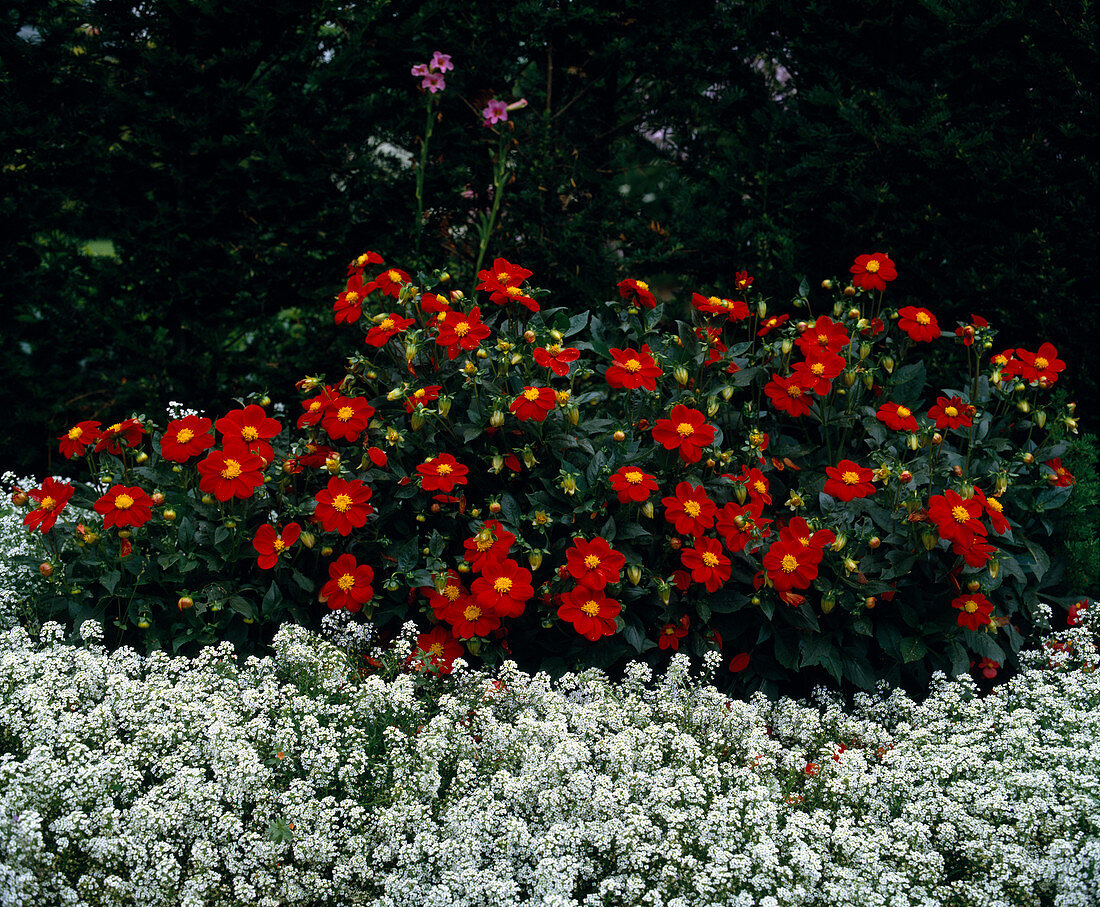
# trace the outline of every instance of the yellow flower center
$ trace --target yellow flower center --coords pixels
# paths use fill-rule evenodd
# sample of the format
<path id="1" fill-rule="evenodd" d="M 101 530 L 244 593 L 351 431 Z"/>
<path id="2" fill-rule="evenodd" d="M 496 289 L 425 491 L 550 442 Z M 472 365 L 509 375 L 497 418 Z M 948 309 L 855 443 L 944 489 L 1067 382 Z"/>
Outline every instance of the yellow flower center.
<path id="1" fill-rule="evenodd" d="M 510 286 L 506 288 L 506 294 L 514 298 L 523 294 L 519 287 Z"/>
<path id="2" fill-rule="evenodd" d="M 350 406 L 344 406 L 339 409 L 337 415 L 338 420 L 342 422 L 346 422 L 350 420 L 354 414 L 354 409 Z"/>
<path id="3" fill-rule="evenodd" d="M 916 314 L 915 320 L 923 326 L 930 324 L 931 320 L 930 316 L 928 313 L 921 311 Z"/>
<path id="4" fill-rule="evenodd" d="M 865 271 L 872 273 L 876 273 L 880 268 L 880 263 L 878 260 L 872 259 L 865 264 Z"/>
<path id="5" fill-rule="evenodd" d="M 237 460 L 229 459 L 225 461 L 223 468 L 220 473 L 223 479 L 233 479 L 238 477 L 242 474 L 242 469 L 240 464 Z"/>
<path id="6" fill-rule="evenodd" d="M 809 547 L 810 543 L 810 538 L 806 536 L 797 537 L 797 541 L 804 547 Z"/>
<path id="7" fill-rule="evenodd" d="M 58 502 L 51 496 L 46 496 L 39 505 L 40 509 L 47 510 L 51 510 L 55 508 Z"/>
<path id="8" fill-rule="evenodd" d="M 803 392 L 801 387 L 797 384 L 792 383 L 786 387 L 786 391 L 789 396 L 793 398 L 797 398 L 801 397 Z"/>
<path id="9" fill-rule="evenodd" d="M 444 589 L 442 595 L 452 602 L 457 600 L 461 593 L 459 587 L 449 583 Z"/>
<path id="10" fill-rule="evenodd" d="M 1047 368 L 1049 364 L 1049 362 L 1046 358 L 1042 357 L 1036 357 L 1035 362 L 1035 367 L 1038 369 L 1043 370 Z"/>
<path id="11" fill-rule="evenodd" d="M 426 391 L 423 389 L 419 389 L 414 392 L 413 397 L 419 400 L 426 396 Z"/>
<path id="12" fill-rule="evenodd" d="M 120 431 L 122 427 L 121 423 L 115 423 L 108 428 L 108 432 L 113 433 Z"/>
<path id="13" fill-rule="evenodd" d="M 799 567 L 798 560 L 794 555 L 788 554 L 783 556 L 781 563 L 781 568 L 783 572 L 789 574 L 795 572 Z"/>
<path id="14" fill-rule="evenodd" d="M 358 293 L 354 291 L 348 291 L 345 297 L 345 301 L 349 304 L 354 304 L 358 301 L 359 297 Z"/>
<path id="15" fill-rule="evenodd" d="M 471 622 L 479 620 L 482 616 L 482 612 L 480 608 L 477 604 L 471 603 L 464 610 L 463 615 L 466 620 Z"/>
<path id="16" fill-rule="evenodd" d="M 388 279 L 395 283 L 401 283 L 401 274 L 396 270 L 392 269 L 387 272 Z"/>
<path id="17" fill-rule="evenodd" d="M 676 427 L 676 433 L 680 436 L 684 438 L 690 437 L 695 431 L 694 427 L 691 423 L 681 422 Z"/>
<path id="18" fill-rule="evenodd" d="M 342 591 L 346 592 L 355 586 L 355 578 L 353 574 L 342 574 L 337 581 L 337 585 Z"/>
<path id="19" fill-rule="evenodd" d="M 482 538 L 478 537 L 476 541 L 476 547 L 479 552 L 483 552 L 492 548 L 494 541 L 492 538 Z"/>
<path id="20" fill-rule="evenodd" d="M 552 344 L 546 348 L 546 352 L 553 356 L 557 356 L 561 351 L 561 346 L 558 344 Z"/>
<path id="21" fill-rule="evenodd" d="M 641 291 L 648 291 L 649 288 L 647 283 L 643 281 L 635 281 L 636 288 Z"/>
<path id="22" fill-rule="evenodd" d="M 465 321 L 461 321 L 455 325 L 454 332 L 460 338 L 465 336 L 469 333 L 470 327 L 469 323 Z"/>
<path id="23" fill-rule="evenodd" d="M 503 271 L 497 273 L 497 278 L 498 282 L 503 283 L 507 282 L 510 278 L 510 273 Z"/>
<path id="24" fill-rule="evenodd" d="M 811 371 L 814 375 L 820 377 L 824 375 L 825 369 L 825 364 L 820 362 L 816 362 L 811 365 Z"/>
<path id="25" fill-rule="evenodd" d="M 972 599 L 968 599 L 964 601 L 963 609 L 968 613 L 973 613 L 979 610 L 979 604 Z"/>
<path id="26" fill-rule="evenodd" d="M 442 643 L 436 642 L 431 645 L 428 650 L 428 654 L 433 656 L 442 657 L 444 648 Z"/>
<path id="27" fill-rule="evenodd" d="M 713 305 L 718 307 L 722 306 L 722 301 L 719 297 L 715 296 L 708 297 L 708 302 Z"/>
<path id="28" fill-rule="evenodd" d="M 505 577 L 499 577 L 493 582 L 493 587 L 496 592 L 500 594 L 506 594 L 512 589 L 513 585 L 512 579 Z"/>
<path id="29" fill-rule="evenodd" d="M 445 463 L 437 464 L 436 470 L 437 476 L 446 476 L 453 472 L 453 467 L 449 464 Z"/>
<path id="30" fill-rule="evenodd" d="M 83 430 L 78 426 L 71 429 L 68 433 L 68 438 L 72 440 L 77 440 L 84 434 Z"/>
<path id="31" fill-rule="evenodd" d="M 701 505 L 696 501 L 690 500 L 685 502 L 683 506 L 684 512 L 693 518 L 697 518 L 701 511 Z"/>
<path id="32" fill-rule="evenodd" d="M 310 403 L 309 408 L 309 412 L 314 413 L 322 408 L 322 404 L 319 400 L 315 400 Z"/>
<path id="33" fill-rule="evenodd" d="M 387 317 L 380 323 L 380 327 L 384 330 L 393 330 L 395 326 L 395 323 L 392 318 Z"/>
<path id="34" fill-rule="evenodd" d="M 123 493 L 116 497 L 114 502 L 116 509 L 126 510 L 133 506 L 134 500 L 130 495 Z"/>
<path id="35" fill-rule="evenodd" d="M 963 505 L 958 505 L 951 509 L 951 515 L 954 520 L 960 524 L 965 523 L 970 519 L 970 515 L 967 509 Z"/>
<path id="36" fill-rule="evenodd" d="M 185 444 L 194 438 L 194 432 L 187 428 L 183 428 L 177 433 L 176 440 L 178 444 Z"/>
<path id="37" fill-rule="evenodd" d="M 586 615 L 590 617 L 595 617 L 599 615 L 600 611 L 599 603 L 591 599 L 585 602 L 581 607 L 581 611 Z"/>
<path id="38" fill-rule="evenodd" d="M 533 402 L 539 399 L 539 391 L 535 388 L 529 388 L 524 391 L 523 396 L 526 400 Z"/>
<path id="39" fill-rule="evenodd" d="M 759 494 L 763 494 L 767 492 L 767 486 L 765 482 L 761 480 L 758 480 L 753 483 L 753 487 L 755 491 Z"/>
<path id="40" fill-rule="evenodd" d="M 276 538 L 274 542 L 274 549 L 278 554 L 286 550 L 286 543 L 280 538 Z"/>
<path id="41" fill-rule="evenodd" d="M 719 562 L 718 556 L 714 553 L 710 551 L 706 551 L 701 556 L 703 563 L 707 566 L 711 568 L 718 566 Z"/>
<path id="42" fill-rule="evenodd" d="M 247 425 L 242 430 L 241 435 L 244 440 L 249 441 L 254 441 L 259 437 L 259 433 L 256 427 L 251 425 Z"/>
<path id="43" fill-rule="evenodd" d="M 953 406 L 948 406 L 944 408 L 944 414 L 949 417 L 954 418 L 958 416 L 958 409 Z"/>
<path id="44" fill-rule="evenodd" d="M 859 474 L 850 470 L 844 472 L 842 476 L 842 481 L 847 485 L 852 485 L 859 484 Z"/>
<path id="45" fill-rule="evenodd" d="M 588 569 L 593 570 L 597 568 L 601 563 L 601 559 L 595 554 L 590 554 L 584 557 L 584 564 Z"/>
<path id="46" fill-rule="evenodd" d="M 907 418 L 911 416 L 911 410 L 904 406 L 899 405 L 897 409 L 897 416 L 903 418 Z"/>
<path id="47" fill-rule="evenodd" d="M 629 470 L 624 473 L 624 478 L 628 484 L 639 484 L 643 481 L 644 475 L 640 470 Z"/>
<path id="48" fill-rule="evenodd" d="M 827 347 L 829 343 L 829 339 L 827 334 L 823 333 L 819 333 L 817 336 L 817 339 L 820 346 Z"/>
<path id="49" fill-rule="evenodd" d="M 986 498 L 986 504 L 988 508 L 997 512 L 998 513 L 1003 513 L 1003 505 L 995 499 L 991 498 Z"/>
<path id="50" fill-rule="evenodd" d="M 634 373 L 638 371 L 642 368 L 641 362 L 635 358 L 630 358 L 624 365 L 627 371 Z"/>
<path id="51" fill-rule="evenodd" d="M 349 495 L 343 493 L 335 495 L 332 506 L 334 510 L 343 513 L 350 509 L 353 505 L 353 500 Z"/>

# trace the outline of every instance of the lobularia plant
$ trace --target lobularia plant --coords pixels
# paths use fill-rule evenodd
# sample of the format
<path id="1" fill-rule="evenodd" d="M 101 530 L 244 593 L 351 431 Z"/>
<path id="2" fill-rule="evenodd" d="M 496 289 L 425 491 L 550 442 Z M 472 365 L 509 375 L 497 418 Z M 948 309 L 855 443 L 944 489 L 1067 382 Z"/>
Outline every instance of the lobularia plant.
<path id="1" fill-rule="evenodd" d="M 191 659 L 102 648 L 97 625 L 87 623 L 84 648 L 66 644 L 59 625 L 47 625 L 36 640 L 19 627 L 0 636 L 0 903 L 22 905 L 304 905 L 736 905 L 827 907 L 982 905 L 1090 907 L 1100 900 L 1100 665 L 1091 631 L 1077 628 L 1023 657 L 1023 673 L 982 699 L 969 678 L 935 679 L 932 694 L 920 704 L 900 692 L 857 695 L 850 713 L 832 693 L 812 703 L 731 700 L 704 681 L 719 664 L 710 652 L 701 675 L 680 652 L 660 675 L 635 662 L 618 685 L 594 669 L 553 681 L 506 664 L 493 672 L 461 669 L 446 678 L 409 675 L 354 677 L 346 653 L 300 627 L 284 626 L 275 639 L 276 656 L 239 663 L 225 644 Z"/>
<path id="2" fill-rule="evenodd" d="M 732 298 L 694 293 L 689 302 L 661 304 L 643 281 L 622 280 L 615 298 L 580 312 L 548 307 L 529 270 L 499 258 L 479 276 L 480 303 L 453 289 L 447 274 L 409 276 L 370 251 L 354 260 L 332 311 L 353 338 L 347 373 L 338 380 L 307 376 L 297 436 L 254 399 L 216 419 L 180 415 L 162 428 L 143 418 L 77 425 L 60 438 L 64 455 L 88 457 L 93 485 L 48 482 L 17 497 L 48 550 L 40 604 L 74 621 L 104 616 L 122 640 L 176 649 L 226 638 L 254 645 L 286 619 L 313 624 L 326 608 L 361 612 L 385 633 L 416 619 L 431 669 L 446 671 L 458 654 L 561 671 L 579 665 L 607 667 L 675 651 L 722 651 L 729 682 L 773 691 L 805 674 L 871 690 L 879 678 L 925 682 L 934 670 L 996 672 L 1036 630 L 1037 596 L 1057 578 L 1042 544 L 1074 481 L 1059 459 L 1074 430 L 1073 405 L 1054 407 L 1046 398 L 1065 366 L 1051 345 L 995 351 L 993 328 L 980 317 L 945 331 L 927 308 L 887 304 L 895 264 L 882 252 L 856 258 L 849 284 L 824 280 L 824 299 L 803 285 L 789 312 L 777 313 L 746 272 L 736 274 Z M 929 385 L 925 355 L 947 341 L 965 351 L 968 370 L 946 386 Z"/>

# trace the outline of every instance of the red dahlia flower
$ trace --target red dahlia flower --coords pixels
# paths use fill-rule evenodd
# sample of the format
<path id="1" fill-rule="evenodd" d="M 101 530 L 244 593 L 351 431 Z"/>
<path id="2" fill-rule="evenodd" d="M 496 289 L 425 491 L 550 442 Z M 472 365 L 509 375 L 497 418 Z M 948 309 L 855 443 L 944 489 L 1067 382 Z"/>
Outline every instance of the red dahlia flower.
<path id="1" fill-rule="evenodd" d="M 216 442 L 211 431 L 212 423 L 209 418 L 191 415 L 169 422 L 161 439 L 160 443 L 163 458 L 172 462 L 182 463 L 212 448 Z"/>
<path id="2" fill-rule="evenodd" d="M 827 494 L 840 501 L 848 502 L 856 498 L 868 497 L 876 493 L 873 483 L 874 471 L 846 459 L 839 462 L 836 467 L 825 467 L 827 478 L 823 491 Z"/>
<path id="3" fill-rule="evenodd" d="M 726 503 L 717 513 L 715 529 L 721 535 L 728 550 L 734 553 L 759 547 L 761 538 L 769 536 L 771 532 L 769 525 L 773 520 L 762 517 L 764 503 L 760 500 L 752 500 L 743 506 L 733 502 Z"/>
<path id="4" fill-rule="evenodd" d="M 722 552 L 721 543 L 716 539 L 698 537 L 693 548 L 684 549 L 681 553 L 681 560 L 684 566 L 691 571 L 691 578 L 693 582 L 704 585 L 708 592 L 714 593 L 730 578 L 732 567 L 730 559 Z"/>
<path id="5" fill-rule="evenodd" d="M 465 559 L 474 571 L 482 572 L 486 564 L 506 559 L 516 538 L 513 534 L 505 530 L 498 520 L 486 520 L 476 535 L 472 538 L 464 541 Z"/>
<path id="6" fill-rule="evenodd" d="M 993 605 L 981 593 L 972 593 L 954 599 L 951 606 L 960 610 L 958 617 L 958 625 L 976 631 L 981 629 L 989 624 L 993 609 Z"/>
<path id="7" fill-rule="evenodd" d="M 787 314 L 777 316 L 775 315 L 769 316 L 762 322 L 760 327 L 757 332 L 757 336 L 765 336 L 772 331 L 788 321 L 790 316 Z"/>
<path id="8" fill-rule="evenodd" d="M 975 409 L 957 396 L 948 397 L 937 397 L 937 404 L 929 409 L 928 416 L 934 420 L 937 429 L 949 428 L 953 429 L 972 426 Z"/>
<path id="9" fill-rule="evenodd" d="M 614 635 L 617 628 L 615 618 L 621 613 L 621 605 L 617 601 L 604 596 L 602 590 L 594 590 L 582 585 L 563 595 L 557 613 L 560 618 L 571 623 L 580 635 L 592 642 L 598 641 L 601 637 Z"/>
<path id="10" fill-rule="evenodd" d="M 915 342 L 931 342 L 939 338 L 940 330 L 937 320 L 931 312 L 924 308 L 910 306 L 906 306 L 899 309 L 899 327 Z"/>
<path id="11" fill-rule="evenodd" d="M 369 329 L 365 339 L 367 345 L 380 348 L 398 333 L 402 333 L 415 323 L 414 319 L 403 317 L 396 313 L 390 313 L 379 323 Z"/>
<path id="12" fill-rule="evenodd" d="M 492 609 L 483 605 L 471 596 L 464 601 L 461 607 L 456 607 L 450 620 L 454 637 L 458 639 L 469 639 L 473 637 L 485 637 L 501 626 L 501 620 Z"/>
<path id="13" fill-rule="evenodd" d="M 665 520 L 673 524 L 677 533 L 697 537 L 702 536 L 706 530 L 712 528 L 717 511 L 717 506 L 707 495 L 703 486 L 693 486 L 690 482 L 682 481 L 676 487 L 675 496 L 666 497 L 662 499 L 665 509 Z"/>
<path id="14" fill-rule="evenodd" d="M 751 499 L 766 504 L 772 504 L 772 499 L 769 493 L 769 482 L 758 468 L 751 468 L 746 465 L 742 467 L 742 474 L 738 477 L 730 476 L 734 481 L 744 486 L 747 490 Z"/>
<path id="15" fill-rule="evenodd" d="M 103 516 L 105 528 L 140 527 L 151 519 L 153 502 L 149 495 L 138 486 L 124 486 L 115 484 L 93 505 L 95 511 Z"/>
<path id="16" fill-rule="evenodd" d="M 480 606 L 501 617 L 520 617 L 524 611 L 526 602 L 534 596 L 534 590 L 531 584 L 532 574 L 512 559 L 505 558 L 499 561 L 488 561 L 483 566 L 481 576 L 474 580 L 471 586 L 471 593 Z"/>
<path id="17" fill-rule="evenodd" d="M 543 422 L 557 404 L 557 393 L 550 387 L 525 387 L 523 392 L 510 404 L 510 409 L 520 421 L 527 421 L 532 419 L 537 422 Z"/>
<path id="18" fill-rule="evenodd" d="M 456 611 L 460 613 L 469 598 L 469 593 L 463 585 L 459 574 L 454 570 L 449 570 L 445 576 L 441 592 L 434 586 L 423 587 L 422 590 L 428 597 L 433 613 L 437 620 L 445 621 L 453 624 L 457 616 Z"/>
<path id="19" fill-rule="evenodd" d="M 366 429 L 375 410 L 364 398 L 355 398 L 336 395 L 327 406 L 321 420 L 321 426 L 331 439 L 355 442 Z"/>
<path id="20" fill-rule="evenodd" d="M 24 515 L 23 524 L 31 531 L 36 529 L 44 533 L 53 528 L 60 513 L 66 506 L 74 491 L 72 484 L 59 482 L 51 477 L 47 477 L 39 488 L 28 491 L 27 496 L 39 505 Z"/>
<path id="21" fill-rule="evenodd" d="M 128 448 L 136 447 L 140 443 L 145 430 L 139 421 L 133 418 L 129 418 L 119 423 L 114 424 L 103 430 L 96 442 L 94 452 L 98 453 L 104 450 L 116 456 L 120 456 L 123 443 Z"/>
<path id="22" fill-rule="evenodd" d="M 748 305 L 743 300 L 734 300 L 715 296 L 705 297 L 698 293 L 693 293 L 691 305 L 701 312 L 723 316 L 730 321 L 740 321 L 749 317 Z"/>
<path id="23" fill-rule="evenodd" d="M 85 448 L 99 440 L 101 434 L 99 428 L 101 423 L 97 421 L 82 421 L 70 429 L 66 434 L 59 437 L 61 443 L 59 447 L 61 455 L 68 459 L 72 459 L 85 453 Z"/>
<path id="24" fill-rule="evenodd" d="M 807 589 L 818 574 L 818 566 L 820 559 L 814 560 L 813 555 L 797 541 L 788 542 L 778 539 L 771 544 L 762 561 L 764 568 L 775 589 L 780 593 L 786 593 L 793 589 Z"/>
<path id="25" fill-rule="evenodd" d="M 940 538 L 958 542 L 965 547 L 970 545 L 979 535 L 984 541 L 987 531 L 980 519 L 983 509 L 981 502 L 975 498 L 965 499 L 948 488 L 943 495 L 933 496 L 929 499 L 928 518 L 936 524 Z"/>
<path id="26" fill-rule="evenodd" d="M 670 623 L 665 625 L 659 630 L 658 645 L 659 650 L 671 649 L 678 652 L 680 640 L 686 636 L 689 630 L 690 620 L 689 615 L 684 615 L 678 624 Z"/>
<path id="27" fill-rule="evenodd" d="M 334 400 L 342 396 L 333 387 L 325 385 L 317 396 L 301 401 L 301 405 L 304 411 L 298 418 L 296 424 L 298 428 L 302 428 L 318 424 L 327 414 Z"/>
<path id="28" fill-rule="evenodd" d="M 1002 535 L 1010 530 L 1010 525 L 1004 514 L 1003 506 L 997 498 L 988 498 L 981 489 L 974 486 L 975 497 L 981 504 L 985 513 L 989 518 L 995 532 Z"/>
<path id="29" fill-rule="evenodd" d="M 422 404 L 426 405 L 438 399 L 442 386 L 438 385 L 435 385 L 424 388 L 420 388 L 415 391 L 406 399 L 405 404 L 406 412 L 410 414 L 416 410 L 417 406 Z"/>
<path id="30" fill-rule="evenodd" d="M 657 491 L 658 485 L 654 477 L 633 466 L 624 466 L 609 477 L 611 485 L 621 503 L 641 503 L 647 500 L 652 492 Z"/>
<path id="31" fill-rule="evenodd" d="M 408 274 L 398 269 L 389 269 L 382 272 L 375 277 L 373 281 L 377 288 L 387 295 L 398 298 L 402 287 L 411 281 Z"/>
<path id="32" fill-rule="evenodd" d="M 474 306 L 467 315 L 454 309 L 445 313 L 436 338 L 436 344 L 445 347 L 449 360 L 455 359 L 460 350 L 471 351 L 476 350 L 481 341 L 489 337 L 491 333 L 490 329 L 480 321 L 480 309 Z"/>
<path id="33" fill-rule="evenodd" d="M 742 290 L 748 289 L 753 283 L 755 278 L 749 275 L 747 270 L 742 270 L 735 273 L 735 285 L 737 289 Z"/>
<path id="34" fill-rule="evenodd" d="M 656 307 L 656 300 L 647 283 L 632 279 L 626 279 L 617 284 L 618 289 L 621 297 L 627 300 L 633 305 L 645 308 L 652 309 Z"/>
<path id="35" fill-rule="evenodd" d="M 441 453 L 419 465 L 416 468 L 421 477 L 422 489 L 426 491 L 434 491 L 450 494 L 457 484 L 467 484 L 468 467 L 458 463 L 450 453 Z"/>
<path id="36" fill-rule="evenodd" d="M 281 554 L 292 546 L 300 537 L 301 529 L 299 523 L 291 522 L 279 533 L 273 525 L 265 523 L 258 528 L 251 543 L 258 554 L 257 563 L 261 569 L 272 569 L 278 561 Z"/>
<path id="37" fill-rule="evenodd" d="M 850 269 L 853 285 L 863 289 L 885 291 L 886 283 L 896 279 L 897 274 L 895 266 L 891 259 L 883 253 L 859 255 Z"/>
<path id="38" fill-rule="evenodd" d="M 1075 485 L 1075 477 L 1061 463 L 1060 458 L 1056 458 L 1045 462 L 1045 466 L 1053 472 L 1047 475 L 1048 481 L 1056 487 L 1065 487 Z"/>
<path id="39" fill-rule="evenodd" d="M 229 443 L 225 450 L 212 450 L 196 465 L 200 475 L 200 491 L 212 494 L 221 502 L 234 498 L 248 498 L 263 481 L 262 471 L 266 464 L 260 456 L 251 453 L 241 444 Z"/>
<path id="40" fill-rule="evenodd" d="M 643 345 L 642 350 L 610 348 L 610 353 L 614 362 L 607 370 L 605 377 L 609 385 L 614 388 L 637 389 L 642 388 L 648 391 L 656 391 L 656 380 L 664 373 L 656 364 L 647 345 Z"/>
<path id="41" fill-rule="evenodd" d="M 625 556 L 611 548 L 606 540 L 598 536 L 589 541 L 578 536 L 573 539 L 573 546 L 566 550 L 566 572 L 581 585 L 593 589 L 603 589 L 606 585 L 619 582 L 622 570 L 625 565 Z"/>
<path id="42" fill-rule="evenodd" d="M 809 413 L 813 405 L 813 399 L 795 374 L 785 378 L 775 373 L 764 389 L 767 396 L 771 399 L 776 410 L 785 412 L 794 417 L 800 417 Z"/>
<path id="43" fill-rule="evenodd" d="M 808 560 L 818 564 L 822 560 L 824 548 L 830 545 L 837 539 L 832 530 L 822 529 L 813 532 L 804 518 L 795 516 L 788 524 L 780 530 L 779 540 L 796 546 L 800 546 L 804 553 L 800 560 Z"/>
<path id="44" fill-rule="evenodd" d="M 349 277 L 357 273 L 361 274 L 368 264 L 384 264 L 384 259 L 378 254 L 372 251 L 367 251 L 354 259 L 348 264 L 347 274 Z"/>
<path id="45" fill-rule="evenodd" d="M 427 633 L 418 636 L 415 649 L 406 661 L 418 670 L 427 667 L 442 675 L 446 675 L 452 672 L 455 659 L 461 657 L 465 650 L 442 626 L 436 626 Z"/>
<path id="46" fill-rule="evenodd" d="M 334 320 L 336 324 L 356 322 L 361 316 L 361 307 L 364 300 L 377 286 L 372 282 L 365 284 L 362 278 L 362 272 L 359 271 L 351 274 L 344 291 L 338 295 L 333 306 Z"/>
<path id="47" fill-rule="evenodd" d="M 829 316 L 820 316 L 804 332 L 800 334 L 796 342 L 802 353 L 808 357 L 813 353 L 819 353 L 825 351 L 838 356 L 849 343 L 850 338 L 844 324 L 833 322 Z"/>
<path id="48" fill-rule="evenodd" d="M 329 481 L 326 488 L 318 492 L 315 496 L 314 520 L 321 523 L 324 531 L 336 531 L 342 536 L 348 536 L 354 528 L 360 528 L 366 524 L 368 516 L 374 512 L 374 508 L 368 502 L 372 495 L 372 489 L 360 480 L 346 480 L 334 475 Z"/>
<path id="49" fill-rule="evenodd" d="M 967 543 L 954 540 L 951 545 L 952 552 L 963 558 L 967 565 L 975 568 L 985 566 L 996 552 L 996 548 L 987 542 L 984 537 L 976 536 Z"/>
<path id="50" fill-rule="evenodd" d="M 879 409 L 876 415 L 877 419 L 885 424 L 892 430 L 912 432 L 917 431 L 919 426 L 911 410 L 904 405 L 893 403 L 885 403 Z"/>
<path id="51" fill-rule="evenodd" d="M 804 362 L 796 363 L 792 368 L 792 376 L 806 389 L 812 391 L 819 396 L 827 396 L 831 390 L 831 382 L 844 371 L 847 363 L 843 356 L 832 354 L 826 350 L 812 349 Z"/>
<path id="52" fill-rule="evenodd" d="M 537 346 L 533 353 L 533 358 L 538 365 L 549 369 L 559 376 L 564 376 L 568 374 L 570 368 L 569 364 L 579 358 L 581 352 L 576 348 L 564 348 L 555 343 L 545 348 Z"/>
<path id="53" fill-rule="evenodd" d="M 496 258 L 491 269 L 479 271 L 478 276 L 482 282 L 475 289 L 497 294 L 502 293 L 506 287 L 518 287 L 528 278 L 532 276 L 533 272 L 520 266 L 512 264 L 503 258 Z"/>
<path id="54" fill-rule="evenodd" d="M 374 578 L 374 571 L 369 565 L 359 565 L 354 556 L 350 554 L 343 554 L 329 564 L 328 571 L 330 579 L 320 590 L 319 601 L 326 604 L 332 610 L 344 609 L 352 613 L 360 611 L 363 605 L 372 600 L 374 592 L 371 584 Z"/>
<path id="55" fill-rule="evenodd" d="M 243 409 L 233 410 L 215 422 L 215 427 L 223 436 L 223 447 L 238 443 L 242 444 L 249 452 L 262 458 L 266 464 L 274 460 L 274 451 L 269 441 L 283 430 L 281 424 L 276 420 L 267 416 L 263 408 L 256 404 L 250 404 Z"/>
<path id="56" fill-rule="evenodd" d="M 658 419 L 652 430 L 653 439 L 668 450 L 677 450 L 684 461 L 688 463 L 697 463 L 701 458 L 701 453 L 703 448 L 713 443 L 717 430 L 707 423 L 704 415 L 699 411 L 677 403 L 673 408 L 668 419 Z"/>
<path id="57" fill-rule="evenodd" d="M 955 332 L 956 336 L 962 339 L 964 346 L 968 347 L 973 345 L 975 337 L 976 329 L 988 327 L 988 322 L 980 316 L 972 314 L 970 323 L 956 328 Z"/>
<path id="58" fill-rule="evenodd" d="M 1057 381 L 1059 373 L 1063 371 L 1066 366 L 1065 362 L 1058 358 L 1057 349 L 1047 341 L 1041 345 L 1037 353 L 1032 353 L 1023 349 L 1016 349 L 1017 364 L 1014 370 L 1016 375 L 1029 382 L 1045 382 L 1045 387 Z"/>

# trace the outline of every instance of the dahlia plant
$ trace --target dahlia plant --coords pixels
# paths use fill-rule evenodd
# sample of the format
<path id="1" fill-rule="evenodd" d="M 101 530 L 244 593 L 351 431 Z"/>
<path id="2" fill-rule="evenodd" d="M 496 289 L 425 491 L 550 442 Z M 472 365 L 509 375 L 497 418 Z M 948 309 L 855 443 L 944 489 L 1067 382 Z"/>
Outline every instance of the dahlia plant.
<path id="1" fill-rule="evenodd" d="M 1048 342 L 1035 350 L 994 346 L 994 328 L 979 316 L 946 330 L 928 308 L 887 302 L 895 264 L 882 252 L 856 258 L 849 283 L 827 279 L 812 297 L 805 282 L 785 312 L 764 297 L 744 270 L 732 282 L 732 296 L 695 292 L 689 300 L 661 302 L 642 280 L 622 280 L 612 298 L 581 312 L 553 306 L 528 269 L 498 257 L 468 296 L 444 273 L 409 275 L 370 251 L 352 261 L 332 312 L 349 334 L 347 374 L 305 377 L 298 417 L 274 419 L 259 399 L 215 418 L 181 414 L 162 427 L 138 416 L 108 427 L 82 422 L 61 437 L 62 453 L 90 458 L 92 485 L 52 480 L 22 494 L 27 526 L 45 541 L 51 573 L 42 584 L 74 619 L 104 614 L 131 639 L 136 625 L 153 645 L 182 646 L 222 638 L 257 641 L 286 619 L 313 623 L 329 608 L 361 613 L 383 632 L 413 618 L 422 628 L 420 668 L 446 672 L 457 654 L 561 670 L 577 664 L 610 666 L 679 650 L 723 652 L 730 683 L 771 689 L 802 672 L 869 689 L 878 678 L 924 682 L 933 670 L 997 672 L 1035 631 L 1038 595 L 1058 576 L 1041 544 L 1074 482 L 1060 461 L 1074 406 L 1053 407 L 1047 395 L 1066 366 Z M 926 357 L 950 342 L 963 348 L 969 369 L 945 386 L 929 384 Z"/>

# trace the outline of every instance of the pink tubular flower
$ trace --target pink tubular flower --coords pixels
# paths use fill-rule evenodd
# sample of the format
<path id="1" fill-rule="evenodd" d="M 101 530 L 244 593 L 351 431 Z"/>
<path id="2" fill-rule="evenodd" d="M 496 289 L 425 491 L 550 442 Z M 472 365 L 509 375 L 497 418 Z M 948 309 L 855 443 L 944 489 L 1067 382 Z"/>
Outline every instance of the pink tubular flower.
<path id="1" fill-rule="evenodd" d="M 445 79 L 441 73 L 430 73 L 422 79 L 421 88 L 425 89 L 434 94 L 440 91 L 445 90 L 446 86 Z"/>
<path id="2" fill-rule="evenodd" d="M 494 125 L 498 122 L 508 120 L 507 112 L 508 106 L 504 101 L 493 99 L 488 102 L 487 106 L 483 109 L 482 114 L 485 121 L 485 125 Z"/>
<path id="3" fill-rule="evenodd" d="M 412 67 L 410 73 L 414 77 L 418 77 L 422 78 L 427 76 L 430 72 L 428 64 L 420 63 L 422 64 L 417 64 Z"/>
<path id="4" fill-rule="evenodd" d="M 454 66 L 451 59 L 451 55 L 442 53 L 439 51 L 435 51 L 431 61 L 428 65 L 430 70 L 442 73 L 453 70 Z"/>

